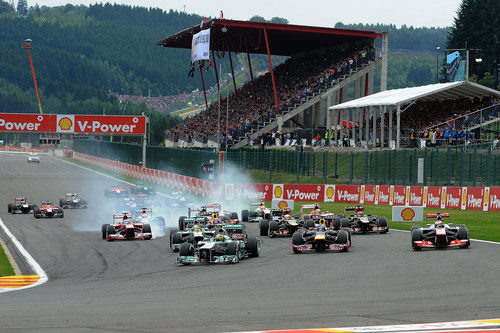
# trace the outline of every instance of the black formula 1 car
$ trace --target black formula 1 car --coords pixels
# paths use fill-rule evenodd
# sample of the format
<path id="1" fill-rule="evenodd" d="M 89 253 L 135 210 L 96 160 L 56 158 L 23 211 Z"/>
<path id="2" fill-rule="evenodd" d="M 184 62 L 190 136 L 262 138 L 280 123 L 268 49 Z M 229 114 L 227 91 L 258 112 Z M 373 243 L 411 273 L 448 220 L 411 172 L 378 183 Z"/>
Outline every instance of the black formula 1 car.
<path id="1" fill-rule="evenodd" d="M 34 205 L 32 203 L 28 203 L 26 197 L 18 197 L 14 198 L 13 203 L 9 203 L 8 206 L 8 212 L 12 214 L 27 214 L 34 210 L 33 209 Z"/>
<path id="2" fill-rule="evenodd" d="M 107 241 L 122 240 L 134 240 L 139 239 L 148 240 L 152 239 L 152 233 L 150 225 L 141 221 L 132 218 L 130 213 L 125 213 L 121 214 L 113 214 L 113 224 L 103 224 L 101 229 L 102 233 L 102 239 L 106 239 Z"/>
<path id="3" fill-rule="evenodd" d="M 321 224 L 312 228 L 300 229 L 293 234 L 292 239 L 292 249 L 294 253 L 301 253 L 311 251 L 321 252 L 332 251 L 347 252 L 351 244 L 350 230 L 347 227 L 340 230 L 335 230 L 332 228 L 327 228 Z"/>
<path id="4" fill-rule="evenodd" d="M 466 226 L 462 224 L 454 225 L 450 223 L 443 223 L 443 219 L 451 216 L 446 212 L 443 213 L 437 212 L 435 213 L 428 213 L 426 218 L 436 218 L 435 222 L 424 227 L 417 226 L 413 226 L 411 230 L 411 243 L 412 247 L 415 251 L 419 251 L 423 248 L 445 248 L 449 247 L 468 248 L 470 245 L 470 239 L 469 232 Z"/>
<path id="5" fill-rule="evenodd" d="M 376 232 L 380 234 L 386 234 L 389 230 L 387 219 L 384 217 L 379 217 L 375 215 L 365 214 L 364 207 L 359 205 L 357 206 L 345 207 L 344 212 L 347 216 L 348 211 L 354 211 L 354 214 L 344 218 L 340 219 L 340 227 L 347 227 L 351 229 L 351 232 L 356 233 L 365 234 L 371 232 Z"/>
<path id="6" fill-rule="evenodd" d="M 116 198 L 122 198 L 128 196 L 128 191 L 122 187 L 117 185 L 115 185 L 104 191 L 104 195 L 105 197 Z"/>
<path id="7" fill-rule="evenodd" d="M 177 259 L 177 263 L 185 265 L 202 262 L 209 263 L 236 263 L 243 259 L 250 257 L 259 257 L 261 250 L 261 243 L 259 237 L 248 237 L 242 240 L 236 240 L 230 237 L 230 235 L 222 230 L 219 230 L 215 236 L 200 241 L 194 246 L 193 244 L 187 243 L 182 244 L 179 251 L 179 256 Z"/>
<path id="8" fill-rule="evenodd" d="M 43 217 L 48 218 L 63 218 L 64 216 L 64 212 L 62 207 L 58 207 L 54 205 L 52 201 L 47 201 L 41 203 L 40 207 L 34 205 L 33 210 L 34 217 L 38 219 Z"/>
<path id="9" fill-rule="evenodd" d="M 280 236 L 292 236 L 299 228 L 303 224 L 299 224 L 299 222 L 296 215 L 292 215 L 290 209 L 278 210 L 272 215 L 271 220 L 265 219 L 260 219 L 259 224 L 260 236 L 268 236 L 272 238 Z"/>
<path id="10" fill-rule="evenodd" d="M 82 208 L 88 208 L 88 206 L 87 201 L 80 198 L 79 197 L 77 193 L 66 193 L 66 195 L 65 199 L 60 199 L 59 203 L 62 208 L 65 209 Z"/>

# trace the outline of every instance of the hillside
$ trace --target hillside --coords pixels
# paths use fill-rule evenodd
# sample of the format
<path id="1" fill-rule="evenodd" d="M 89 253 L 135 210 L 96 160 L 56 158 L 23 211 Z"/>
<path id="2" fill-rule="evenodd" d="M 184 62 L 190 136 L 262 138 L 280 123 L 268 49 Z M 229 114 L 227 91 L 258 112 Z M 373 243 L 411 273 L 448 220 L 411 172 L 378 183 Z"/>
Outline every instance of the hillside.
<path id="1" fill-rule="evenodd" d="M 88 6 L 30 7 L 26 16 L 18 16 L 6 1 L 0 0 L 0 86 L 0 112 L 37 112 L 36 101 L 27 54 L 19 45 L 25 38 L 33 39 L 32 53 L 44 110 L 53 113 L 108 113 L 148 112 L 143 105 L 119 105 L 115 97 L 110 97 L 110 92 L 129 95 L 169 96 L 202 88 L 198 76 L 188 78 L 190 50 L 176 50 L 159 47 L 155 43 L 161 38 L 201 22 L 204 17 L 176 11 L 106 4 L 99 4 Z M 446 38 L 446 29 L 401 27 L 377 25 L 344 25 L 338 22 L 337 26 L 390 31 L 390 49 L 412 50 L 410 54 L 406 52 L 391 61 L 395 69 L 389 72 L 389 87 L 394 88 L 406 85 L 409 80 L 415 84 L 434 83 L 433 66 L 428 66 L 432 61 L 432 50 Z M 267 60 L 264 56 L 253 56 L 254 72 L 266 70 Z M 207 88 L 215 84 L 213 70 L 205 74 Z M 234 57 L 237 66 L 246 66 L 246 57 Z M 164 121 L 167 126 L 176 121 L 169 119 Z M 223 72 L 228 73 L 227 64 L 223 63 Z M 244 75 L 239 81 L 244 82 Z"/>

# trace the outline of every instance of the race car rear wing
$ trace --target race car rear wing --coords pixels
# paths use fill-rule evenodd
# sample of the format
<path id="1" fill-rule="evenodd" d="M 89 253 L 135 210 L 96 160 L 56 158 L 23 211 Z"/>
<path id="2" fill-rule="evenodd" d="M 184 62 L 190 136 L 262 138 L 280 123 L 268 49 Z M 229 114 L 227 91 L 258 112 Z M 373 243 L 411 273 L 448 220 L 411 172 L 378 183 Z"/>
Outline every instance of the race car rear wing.
<path id="1" fill-rule="evenodd" d="M 305 209 L 309 209 L 313 210 L 316 206 L 319 207 L 319 204 L 304 204 L 306 205 L 301 205 L 301 215 Z"/>
<path id="2" fill-rule="evenodd" d="M 15 200 L 13 201 L 25 201 L 26 203 L 27 199 L 26 197 L 17 197 L 13 199 Z"/>
<path id="3" fill-rule="evenodd" d="M 152 209 L 150 208 L 141 208 L 137 210 L 136 209 L 136 213 L 145 214 L 152 214 Z"/>
<path id="4" fill-rule="evenodd" d="M 428 218 L 437 218 L 439 215 L 442 218 L 450 218 L 450 213 L 448 212 L 429 212 L 431 213 L 427 213 L 426 216 Z"/>
<path id="5" fill-rule="evenodd" d="M 345 206 L 344 209 L 344 215 L 345 213 L 347 216 L 346 212 L 350 211 L 354 211 L 357 209 L 355 208 L 361 207 L 364 211 L 364 207 L 362 206 Z"/>
<path id="6" fill-rule="evenodd" d="M 123 219 L 126 215 L 129 218 L 132 216 L 127 212 L 120 214 L 113 214 L 113 221 L 118 221 L 116 220 L 123 221 Z"/>

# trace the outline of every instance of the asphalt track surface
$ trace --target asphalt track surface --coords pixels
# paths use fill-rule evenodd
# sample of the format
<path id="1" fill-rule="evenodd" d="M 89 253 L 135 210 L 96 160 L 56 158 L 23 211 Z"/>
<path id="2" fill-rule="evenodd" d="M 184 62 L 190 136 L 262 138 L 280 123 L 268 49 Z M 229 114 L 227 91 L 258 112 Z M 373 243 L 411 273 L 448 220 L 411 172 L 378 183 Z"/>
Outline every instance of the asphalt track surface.
<path id="1" fill-rule="evenodd" d="M 36 288 L 0 294 L 0 332 L 206 332 L 298 328 L 309 328 L 433 322 L 495 318 L 500 314 L 500 245 L 474 242 L 470 249 L 412 252 L 408 233 L 394 231 L 386 235 L 353 236 L 353 246 L 348 253 L 332 253 L 295 255 L 291 253 L 291 239 L 263 239 L 263 256 L 245 260 L 236 265 L 180 266 L 175 264 L 176 254 L 172 253 L 166 237 L 146 241 L 108 242 L 100 239 L 100 224 L 110 219 L 100 208 L 104 202 L 103 189 L 117 181 L 42 155 L 40 165 L 28 165 L 24 155 L 0 154 L 0 217 L 47 273 L 50 281 Z M 64 219 L 33 219 L 32 215 L 8 215 L 7 204 L 15 195 L 25 194 L 35 201 L 50 200 L 56 201 L 68 191 L 77 191 L 89 201 L 89 210 L 66 210 Z M 248 225 L 249 234 L 257 234 L 257 225 Z M 167 216 L 175 223 L 177 216 Z"/>

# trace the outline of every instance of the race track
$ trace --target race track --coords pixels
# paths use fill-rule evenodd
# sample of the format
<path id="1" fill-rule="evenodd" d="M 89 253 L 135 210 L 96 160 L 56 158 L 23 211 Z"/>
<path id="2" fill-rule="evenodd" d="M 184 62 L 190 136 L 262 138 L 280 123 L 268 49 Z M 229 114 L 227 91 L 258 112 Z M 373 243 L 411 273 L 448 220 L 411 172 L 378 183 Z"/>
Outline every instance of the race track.
<path id="1" fill-rule="evenodd" d="M 36 288 L 0 294 L 0 332 L 207 332 L 414 323 L 494 318 L 500 315 L 500 245 L 474 242 L 469 250 L 454 250 L 413 252 L 409 245 L 409 233 L 394 231 L 386 235 L 353 236 L 353 246 L 348 253 L 293 255 L 291 251 L 291 239 L 263 239 L 262 257 L 245 260 L 236 265 L 182 267 L 175 264 L 176 255 L 170 251 L 167 237 L 146 241 L 108 243 L 100 238 L 100 225 L 111 218 L 101 209 L 104 201 L 103 190 L 116 181 L 67 163 L 42 155 L 40 165 L 28 165 L 24 155 L 0 154 L 0 217 L 47 273 L 50 281 Z M 11 215 L 7 213 L 7 204 L 16 195 L 25 194 L 34 201 L 51 200 L 57 202 L 67 192 L 76 191 L 89 201 L 89 210 L 66 210 L 64 219 L 34 219 L 32 215 Z M 248 226 L 249 234 L 257 234 L 258 229 L 256 224 Z M 175 225 L 178 216 L 166 216 Z"/>

